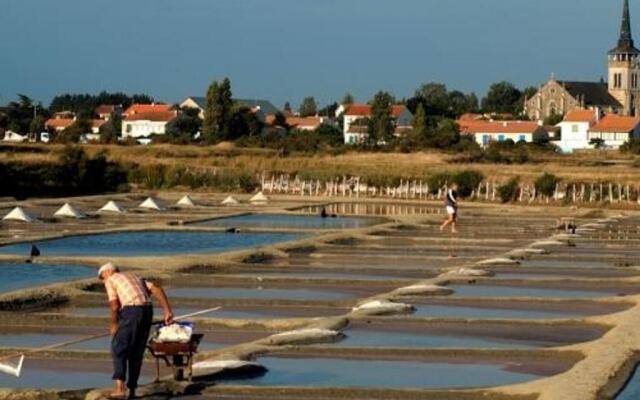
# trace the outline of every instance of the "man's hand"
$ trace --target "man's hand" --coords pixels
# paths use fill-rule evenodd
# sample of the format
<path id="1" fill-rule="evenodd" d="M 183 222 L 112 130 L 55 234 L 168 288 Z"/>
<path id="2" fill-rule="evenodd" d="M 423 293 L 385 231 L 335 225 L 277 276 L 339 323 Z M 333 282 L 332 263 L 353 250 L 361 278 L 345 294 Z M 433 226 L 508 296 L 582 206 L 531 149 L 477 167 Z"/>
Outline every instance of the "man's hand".
<path id="1" fill-rule="evenodd" d="M 116 323 L 111 323 L 110 326 L 110 333 L 111 337 L 114 337 L 117 332 L 118 328 L 118 324 Z"/>
<path id="2" fill-rule="evenodd" d="M 164 321 L 167 326 L 172 324 L 174 316 L 171 310 L 165 310 L 164 313 Z"/>

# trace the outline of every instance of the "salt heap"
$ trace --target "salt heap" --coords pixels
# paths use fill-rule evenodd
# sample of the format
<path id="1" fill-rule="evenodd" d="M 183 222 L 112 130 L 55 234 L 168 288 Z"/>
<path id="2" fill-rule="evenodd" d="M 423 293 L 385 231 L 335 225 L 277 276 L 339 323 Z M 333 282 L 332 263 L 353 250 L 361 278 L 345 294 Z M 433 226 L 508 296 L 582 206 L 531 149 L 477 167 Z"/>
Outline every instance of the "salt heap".
<path id="1" fill-rule="evenodd" d="M 249 200 L 250 203 L 256 205 L 263 205 L 268 204 L 269 200 L 262 192 L 259 192 Z"/>
<path id="2" fill-rule="evenodd" d="M 145 201 L 138 206 L 140 208 L 159 211 L 164 210 L 164 207 L 160 205 L 158 201 L 152 197 L 148 197 Z"/>
<path id="3" fill-rule="evenodd" d="M 68 203 L 66 203 L 52 215 L 56 217 L 73 218 L 77 219 L 81 219 L 86 217 L 87 216 Z"/>
<path id="4" fill-rule="evenodd" d="M 228 196 L 228 197 L 224 199 L 221 203 L 223 205 L 230 206 L 239 204 L 239 201 L 232 196 Z"/>
<path id="5" fill-rule="evenodd" d="M 113 201 L 108 201 L 110 202 L 106 203 L 103 207 L 98 210 L 99 213 L 107 212 L 112 213 L 116 213 L 120 214 L 125 212 L 124 208 L 123 208 L 119 205 Z"/>
<path id="6" fill-rule="evenodd" d="M 12 221 L 26 222 L 30 223 L 35 221 L 35 218 L 28 213 L 20 207 L 15 207 L 15 208 L 8 213 L 8 214 L 3 217 L 3 220 Z"/>
<path id="7" fill-rule="evenodd" d="M 176 204 L 178 206 L 190 207 L 194 207 L 196 205 L 194 201 L 189 195 L 186 195 L 180 199 Z"/>

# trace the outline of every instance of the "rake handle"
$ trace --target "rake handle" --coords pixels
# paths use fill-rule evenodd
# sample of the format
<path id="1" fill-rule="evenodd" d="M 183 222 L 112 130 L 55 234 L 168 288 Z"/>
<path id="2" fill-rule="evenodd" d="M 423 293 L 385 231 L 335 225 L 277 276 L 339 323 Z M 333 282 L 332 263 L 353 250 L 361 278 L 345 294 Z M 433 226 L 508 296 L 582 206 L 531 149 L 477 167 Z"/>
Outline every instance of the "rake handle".
<path id="1" fill-rule="evenodd" d="M 32 354 L 45 351 L 59 348 L 88 341 L 110 336 L 110 333 L 106 333 L 102 334 L 98 334 L 70 340 L 38 348 L 25 351 L 7 356 L 0 357 L 0 361 L 6 360 L 24 355 Z M 179 321 L 188 318 L 212 312 L 220 310 L 221 306 L 209 309 L 187 314 L 174 318 L 174 321 Z M 159 325 L 165 321 L 157 321 L 152 323 L 152 325 Z"/>

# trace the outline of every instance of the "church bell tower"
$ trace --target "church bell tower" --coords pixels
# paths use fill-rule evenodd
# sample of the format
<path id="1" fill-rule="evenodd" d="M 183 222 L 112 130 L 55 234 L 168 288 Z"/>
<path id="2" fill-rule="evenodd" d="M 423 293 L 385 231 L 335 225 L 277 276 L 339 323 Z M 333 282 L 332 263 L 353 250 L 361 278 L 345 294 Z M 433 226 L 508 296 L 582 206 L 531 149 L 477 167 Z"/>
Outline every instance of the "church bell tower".
<path id="1" fill-rule="evenodd" d="M 622 20 L 619 40 L 616 48 L 612 49 L 608 54 L 608 67 L 609 73 L 608 86 L 610 94 L 618 100 L 623 106 L 621 112 L 623 115 L 634 116 L 640 115 L 640 50 L 636 49 L 634 43 L 631 30 L 631 23 L 628 0 L 624 0 Z"/>

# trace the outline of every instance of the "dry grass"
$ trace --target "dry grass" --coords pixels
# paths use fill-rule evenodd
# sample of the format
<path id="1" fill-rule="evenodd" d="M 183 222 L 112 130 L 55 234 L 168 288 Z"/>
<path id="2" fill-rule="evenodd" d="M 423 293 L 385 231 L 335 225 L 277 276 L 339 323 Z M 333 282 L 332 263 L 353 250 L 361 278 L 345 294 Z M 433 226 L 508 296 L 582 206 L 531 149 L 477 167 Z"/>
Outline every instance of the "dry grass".
<path id="1" fill-rule="evenodd" d="M 216 146 L 189 146 L 167 145 L 141 146 L 88 145 L 84 147 L 91 155 L 106 149 L 110 159 L 144 165 L 162 164 L 169 165 L 181 165 L 197 169 L 230 169 L 258 174 L 285 173 L 292 174 L 305 173 L 312 176 L 325 177 L 348 175 L 368 177 L 393 177 L 418 178 L 445 171 L 453 172 L 465 169 L 476 169 L 491 179 L 504 180 L 517 175 L 525 182 L 530 182 L 544 172 L 553 173 L 567 180 L 588 182 L 607 181 L 636 184 L 638 175 L 636 158 L 613 151 L 603 152 L 587 152 L 574 155 L 537 155 L 539 163 L 519 165 L 489 164 L 452 164 L 452 156 L 444 153 L 428 152 L 410 154 L 390 153 L 360 153 L 354 152 L 336 156 L 328 155 L 294 155 L 286 157 L 278 157 L 275 151 L 262 149 L 242 149 L 226 143 Z M 46 145 L 23 144 L 0 147 L 0 161 L 39 162 L 55 160 L 63 149 L 63 145 Z"/>

